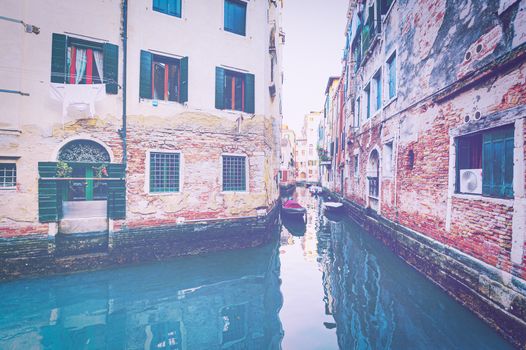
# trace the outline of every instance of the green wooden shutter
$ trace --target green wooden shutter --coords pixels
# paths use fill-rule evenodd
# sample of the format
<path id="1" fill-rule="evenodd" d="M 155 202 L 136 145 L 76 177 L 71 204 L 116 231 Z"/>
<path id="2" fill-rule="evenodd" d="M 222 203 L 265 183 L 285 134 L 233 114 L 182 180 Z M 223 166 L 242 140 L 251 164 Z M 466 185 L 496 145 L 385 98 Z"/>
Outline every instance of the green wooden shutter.
<path id="1" fill-rule="evenodd" d="M 488 196 L 504 198 L 513 198 L 513 159 L 514 137 L 514 127 L 499 128 L 483 134 L 483 194 Z"/>
<path id="2" fill-rule="evenodd" d="M 180 100 L 179 102 L 183 103 L 188 101 L 188 57 L 183 57 L 180 62 L 181 72 L 181 83 Z"/>
<path id="3" fill-rule="evenodd" d="M 52 38 L 52 46 L 51 69 L 51 82 L 56 83 L 63 83 L 65 82 L 67 63 L 66 65 L 67 55 L 67 35 L 53 33 Z"/>
<path id="4" fill-rule="evenodd" d="M 103 79 L 106 85 L 106 93 L 111 94 L 118 94 L 118 46 L 110 43 L 105 43 L 103 46 L 103 72 L 104 76 Z"/>
<path id="5" fill-rule="evenodd" d="M 59 219 L 59 207 L 61 210 L 61 198 L 58 192 L 57 180 L 48 180 L 38 179 L 38 193 L 39 215 L 39 220 L 41 223 L 52 222 L 57 222 Z M 56 177 L 57 162 L 39 162 L 38 165 L 39 177 Z"/>
<path id="6" fill-rule="evenodd" d="M 126 219 L 126 188 L 125 175 L 126 169 L 124 164 L 109 164 L 107 168 L 109 178 L 119 178 L 122 180 L 108 180 L 108 214 L 109 218 L 114 219 Z"/>
<path id="7" fill-rule="evenodd" d="M 152 65 L 153 55 L 149 52 L 141 50 L 140 59 L 140 98 L 152 99 L 152 71 L 151 73 Z"/>
<path id="8" fill-rule="evenodd" d="M 243 110 L 247 113 L 255 113 L 255 76 L 252 74 L 247 73 L 246 75 L 245 73 L 245 110 Z"/>
<path id="9" fill-rule="evenodd" d="M 215 95 L 215 108 L 219 109 L 223 109 L 224 107 L 224 87 L 225 73 L 223 68 L 217 67 L 216 68 L 216 74 Z"/>

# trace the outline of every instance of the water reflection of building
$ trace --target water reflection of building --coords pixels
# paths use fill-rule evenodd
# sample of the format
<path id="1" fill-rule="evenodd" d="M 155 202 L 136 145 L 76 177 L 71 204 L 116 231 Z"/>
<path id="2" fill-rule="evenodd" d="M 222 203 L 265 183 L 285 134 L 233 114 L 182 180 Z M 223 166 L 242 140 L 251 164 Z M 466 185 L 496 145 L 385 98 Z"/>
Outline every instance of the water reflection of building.
<path id="1" fill-rule="evenodd" d="M 360 236 L 354 237 L 344 231 L 343 222 L 330 222 L 331 239 L 327 262 L 324 266 L 328 275 L 330 290 L 333 299 L 332 310 L 337 326 L 338 345 L 343 349 L 381 349 L 388 348 L 394 335 L 395 327 L 392 309 L 393 298 L 381 289 L 381 276 L 380 269 L 375 256 L 368 253 L 368 249 L 364 249 Z"/>
<path id="2" fill-rule="evenodd" d="M 0 348 L 42 348 L 65 349 L 85 348 L 168 349 L 198 349 L 261 348 L 278 349 L 283 331 L 277 314 L 283 300 L 279 291 L 279 261 L 276 245 L 249 250 L 187 258 L 161 265 L 152 265 L 58 278 L 50 280 L 25 281 L 0 286 L 2 318 L 0 322 Z"/>

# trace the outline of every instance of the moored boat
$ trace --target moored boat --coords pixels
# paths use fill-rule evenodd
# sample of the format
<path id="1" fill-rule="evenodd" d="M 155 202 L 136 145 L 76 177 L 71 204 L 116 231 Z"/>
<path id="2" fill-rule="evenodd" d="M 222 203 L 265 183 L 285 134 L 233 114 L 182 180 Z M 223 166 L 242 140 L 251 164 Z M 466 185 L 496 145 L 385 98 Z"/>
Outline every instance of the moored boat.
<path id="1" fill-rule="evenodd" d="M 326 212 L 335 213 L 341 212 L 343 209 L 343 204 L 339 202 L 324 202 L 323 204 L 323 208 Z"/>
<path id="2" fill-rule="evenodd" d="M 283 214 L 291 216 L 302 216 L 306 215 L 306 208 L 300 205 L 297 201 L 290 199 L 285 201 L 282 205 L 282 209 L 281 209 Z"/>

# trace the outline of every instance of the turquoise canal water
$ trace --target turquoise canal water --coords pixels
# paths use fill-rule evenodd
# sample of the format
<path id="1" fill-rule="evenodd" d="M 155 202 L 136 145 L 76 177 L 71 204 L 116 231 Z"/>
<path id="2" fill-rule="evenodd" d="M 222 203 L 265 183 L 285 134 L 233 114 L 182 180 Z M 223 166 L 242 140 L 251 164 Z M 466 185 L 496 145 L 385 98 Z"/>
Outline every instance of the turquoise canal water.
<path id="1" fill-rule="evenodd" d="M 182 258 L 174 261 L 64 276 L 49 277 L 0 284 L 0 349 L 304 349 L 509 349 L 509 345 L 490 328 L 407 265 L 350 220 L 326 219 L 319 211 L 319 201 L 301 189 L 297 199 L 308 208 L 307 227 L 286 220 L 276 233 L 276 242 L 258 248 Z"/>

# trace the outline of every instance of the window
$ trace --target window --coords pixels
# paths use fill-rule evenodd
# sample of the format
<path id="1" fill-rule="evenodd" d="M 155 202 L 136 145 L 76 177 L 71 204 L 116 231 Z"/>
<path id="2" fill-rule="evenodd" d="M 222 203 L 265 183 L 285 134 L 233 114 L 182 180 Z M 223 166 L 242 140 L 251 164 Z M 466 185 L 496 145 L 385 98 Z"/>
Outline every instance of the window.
<path id="1" fill-rule="evenodd" d="M 246 11 L 247 3 L 243 1 L 235 0 L 225 0 L 224 5 L 224 30 L 241 35 L 245 36 L 246 32 Z"/>
<path id="2" fill-rule="evenodd" d="M 180 59 L 170 57 L 155 55 L 147 51 L 141 51 L 140 76 L 140 89 L 139 93 L 141 98 L 176 102 L 183 103 L 188 101 L 188 57 L 184 57 Z"/>
<path id="3" fill-rule="evenodd" d="M 457 166 L 456 175 L 456 189 L 457 193 L 461 193 L 461 171 L 467 169 L 481 169 L 482 181 L 482 185 L 481 194 L 485 196 L 504 198 L 513 198 L 513 160 L 514 138 L 514 128 L 512 124 L 507 126 L 497 128 L 457 138 L 456 143 L 457 154 L 456 155 Z"/>
<path id="4" fill-rule="evenodd" d="M 415 159 L 415 155 L 413 150 L 409 150 L 408 152 L 407 159 L 407 169 L 409 170 L 413 170 L 414 166 Z"/>
<path id="5" fill-rule="evenodd" d="M 384 166 L 383 168 L 385 177 L 386 176 L 392 176 L 393 174 L 394 163 L 393 142 L 389 142 L 384 145 Z"/>
<path id="6" fill-rule="evenodd" d="M 178 153 L 150 152 L 150 192 L 154 193 L 173 192 L 179 192 L 180 188 L 180 154 Z"/>
<path id="7" fill-rule="evenodd" d="M 373 79 L 375 83 L 376 96 L 375 107 L 375 111 L 377 111 L 381 109 L 382 105 L 382 84 L 381 73 L 379 70 L 375 75 Z"/>
<path id="8" fill-rule="evenodd" d="M 389 59 L 387 62 L 388 85 L 388 93 L 389 99 L 393 99 L 396 95 L 397 91 L 396 78 L 396 53 L 394 53 Z"/>
<path id="9" fill-rule="evenodd" d="M 223 191 L 246 191 L 246 156 L 223 156 L 222 161 L 223 159 L 223 177 L 222 175 L 223 183 Z"/>
<path id="10" fill-rule="evenodd" d="M 309 155 L 312 156 L 313 156 L 314 152 L 313 149 L 313 145 L 309 145 Z"/>
<path id="11" fill-rule="evenodd" d="M 236 72 L 218 67 L 216 69 L 216 98 L 215 103 L 217 109 L 235 110 L 250 113 L 254 113 L 254 105 L 255 101 L 254 88 L 254 81 L 255 79 L 253 74 Z"/>
<path id="12" fill-rule="evenodd" d="M 52 39 L 51 82 L 55 83 L 70 84 L 106 84 L 106 92 L 110 94 L 117 94 L 118 88 L 117 78 L 118 66 L 118 46 L 107 43 L 98 43 L 54 33 Z"/>
<path id="13" fill-rule="evenodd" d="M 12 163 L 0 163 L 0 188 L 8 188 L 15 187 L 16 185 L 16 164 Z"/>
<path id="14" fill-rule="evenodd" d="M 357 180 L 359 176 L 359 155 L 354 155 L 354 176 Z"/>
<path id="15" fill-rule="evenodd" d="M 153 0 L 153 10 L 177 17 L 181 18 L 181 1 L 183 0 Z"/>
<path id="16" fill-rule="evenodd" d="M 356 128 L 359 128 L 360 126 L 360 110 L 361 106 L 360 102 L 360 98 L 357 98 L 355 103 L 355 107 L 354 116 L 355 117 L 354 121 L 354 125 L 352 125 Z"/>
<path id="17" fill-rule="evenodd" d="M 365 89 L 366 105 L 366 119 L 369 119 L 371 116 L 371 103 L 370 88 L 370 84 L 368 84 Z"/>

